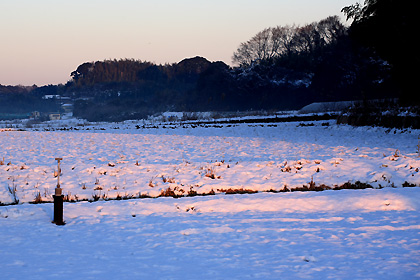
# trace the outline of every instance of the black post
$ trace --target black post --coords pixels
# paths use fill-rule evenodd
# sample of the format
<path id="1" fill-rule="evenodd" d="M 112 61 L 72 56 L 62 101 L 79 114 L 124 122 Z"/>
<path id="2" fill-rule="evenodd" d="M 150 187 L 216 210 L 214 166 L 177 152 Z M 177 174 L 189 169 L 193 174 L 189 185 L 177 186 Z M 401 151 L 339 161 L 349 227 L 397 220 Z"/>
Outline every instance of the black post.
<path id="1" fill-rule="evenodd" d="M 55 195 L 53 195 L 54 201 L 54 217 L 53 222 L 57 225 L 65 225 L 64 221 L 63 220 L 63 200 L 64 196 L 62 194 L 62 190 L 60 186 L 60 175 L 61 173 L 60 162 L 63 158 L 56 158 L 54 159 L 58 161 L 57 185 L 55 189 Z"/>
<path id="2" fill-rule="evenodd" d="M 63 195 L 53 195 L 54 201 L 54 218 L 53 222 L 57 225 L 63 225 L 65 224 L 63 220 Z"/>

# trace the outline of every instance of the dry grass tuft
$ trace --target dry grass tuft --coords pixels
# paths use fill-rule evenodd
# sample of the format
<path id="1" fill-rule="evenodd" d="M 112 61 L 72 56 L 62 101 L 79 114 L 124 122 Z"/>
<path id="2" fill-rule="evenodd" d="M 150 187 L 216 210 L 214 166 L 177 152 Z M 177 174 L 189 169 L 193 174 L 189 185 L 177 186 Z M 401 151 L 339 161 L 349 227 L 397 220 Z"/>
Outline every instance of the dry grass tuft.
<path id="1" fill-rule="evenodd" d="M 210 167 L 212 168 L 208 168 L 206 171 L 205 177 L 207 177 L 213 179 L 221 179 L 221 176 L 216 176 L 215 173 L 214 167 Z"/>
<path id="2" fill-rule="evenodd" d="M 63 200 L 65 202 L 77 202 L 78 200 L 78 196 L 76 195 L 73 196 L 70 191 L 69 193 L 68 191 L 68 194 L 66 195 L 64 195 Z"/>
<path id="3" fill-rule="evenodd" d="M 33 203 L 38 204 L 36 203 L 40 203 L 44 202 L 42 200 L 42 196 L 40 192 L 37 192 L 37 193 L 33 202 Z"/>
<path id="4" fill-rule="evenodd" d="M 13 183 L 12 187 L 8 186 L 8 190 L 11 195 L 13 200 L 13 204 L 18 204 L 19 202 L 19 200 L 17 196 L 17 187 L 14 182 L 14 181 L 13 179 Z"/>
<path id="5" fill-rule="evenodd" d="M 194 190 L 192 186 L 191 185 L 189 192 L 188 190 L 187 196 L 197 196 L 198 195 L 197 191 Z"/>
<path id="6" fill-rule="evenodd" d="M 162 178 L 163 183 L 175 183 L 175 178 L 171 177 L 173 178 L 168 178 L 170 177 L 166 178 L 165 176 L 160 177 Z"/>

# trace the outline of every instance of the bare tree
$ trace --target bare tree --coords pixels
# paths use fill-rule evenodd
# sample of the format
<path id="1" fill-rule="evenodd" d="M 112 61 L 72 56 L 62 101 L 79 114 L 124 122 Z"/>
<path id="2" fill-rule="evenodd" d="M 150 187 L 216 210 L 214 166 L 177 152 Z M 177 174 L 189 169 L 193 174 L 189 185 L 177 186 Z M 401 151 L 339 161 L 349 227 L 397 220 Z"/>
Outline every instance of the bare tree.
<path id="1" fill-rule="evenodd" d="M 272 28 L 272 33 L 273 47 L 276 51 L 276 55 L 279 56 L 287 54 L 290 54 L 293 50 L 293 39 L 295 35 L 296 30 L 296 26 L 288 26 L 289 25 L 282 27 L 283 26 L 278 26 L 274 28 Z"/>
<path id="2" fill-rule="evenodd" d="M 235 64 L 244 65 L 249 65 L 256 61 L 262 60 L 266 60 L 272 58 L 276 53 L 275 45 L 273 44 L 272 35 L 272 28 L 268 28 L 258 33 L 247 42 L 241 44 L 237 51 L 233 55 L 232 59 Z"/>
<path id="3" fill-rule="evenodd" d="M 315 23 L 312 23 L 296 29 L 296 31 L 295 35 L 293 39 L 293 45 L 295 52 L 301 53 L 302 52 L 311 52 L 319 39 L 318 38 L 319 35 L 315 27 Z"/>
<path id="4" fill-rule="evenodd" d="M 331 43 L 339 37 L 345 31 L 345 27 L 341 24 L 337 16 L 333 16 L 320 21 L 309 24 L 302 27 L 296 26 L 280 26 L 268 28 L 261 31 L 245 43 L 241 43 L 239 47 L 232 57 L 233 63 L 243 67 L 261 61 L 265 61 L 293 53 L 310 52 L 317 48 Z"/>

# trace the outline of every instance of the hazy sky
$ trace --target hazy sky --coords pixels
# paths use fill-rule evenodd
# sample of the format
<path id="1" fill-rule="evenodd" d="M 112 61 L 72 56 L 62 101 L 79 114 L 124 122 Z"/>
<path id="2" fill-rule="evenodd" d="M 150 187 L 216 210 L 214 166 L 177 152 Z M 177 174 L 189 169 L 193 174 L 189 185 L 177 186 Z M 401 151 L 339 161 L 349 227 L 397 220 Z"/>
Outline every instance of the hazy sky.
<path id="1" fill-rule="evenodd" d="M 241 42 L 245 42 L 258 32 L 267 27 L 290 24 L 301 25 L 322 19 L 332 15 L 338 15 L 344 19 L 340 11 L 342 7 L 356 3 L 356 0 L 216 0 L 209 1 L 195 0 L 180 0 L 176 1 L 162 0 L 71 0 L 0 0 L 0 84 L 7 85 L 39 85 L 65 83 L 70 79 L 70 75 L 82 62 L 110 59 L 131 58 L 150 61 L 158 64 L 178 62 L 186 57 L 202 56 L 211 61 L 221 60 L 231 65 L 231 56 Z"/>

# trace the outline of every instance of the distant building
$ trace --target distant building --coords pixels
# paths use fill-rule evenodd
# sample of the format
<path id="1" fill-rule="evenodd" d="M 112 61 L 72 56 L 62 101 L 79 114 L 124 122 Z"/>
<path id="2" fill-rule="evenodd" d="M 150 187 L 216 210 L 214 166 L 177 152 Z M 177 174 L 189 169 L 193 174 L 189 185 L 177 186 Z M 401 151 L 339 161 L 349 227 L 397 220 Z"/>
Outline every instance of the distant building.
<path id="1" fill-rule="evenodd" d="M 50 114 L 49 115 L 49 120 L 59 120 L 61 119 L 61 115 L 58 113 L 52 113 Z"/>

